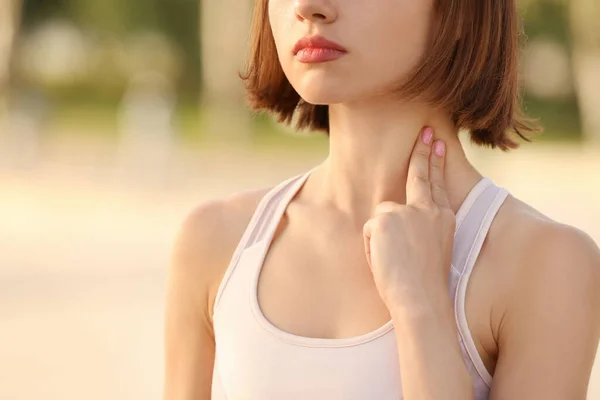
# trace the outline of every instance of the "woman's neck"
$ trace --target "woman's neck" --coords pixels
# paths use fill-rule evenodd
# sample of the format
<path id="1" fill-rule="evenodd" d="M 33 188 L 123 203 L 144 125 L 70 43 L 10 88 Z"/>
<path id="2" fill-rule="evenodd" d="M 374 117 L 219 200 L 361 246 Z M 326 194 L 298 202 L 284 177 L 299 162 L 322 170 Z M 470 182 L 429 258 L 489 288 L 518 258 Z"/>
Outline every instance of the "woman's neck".
<path id="1" fill-rule="evenodd" d="M 446 178 L 451 204 L 457 210 L 465 195 L 477 180 L 482 178 L 467 160 L 457 135 L 457 131 L 447 114 L 416 103 L 393 102 L 388 100 L 379 104 L 375 101 L 359 104 L 340 104 L 330 106 L 329 120 L 330 124 L 329 155 L 321 168 L 315 174 L 315 184 L 319 186 L 318 191 L 320 200 L 346 214 L 359 223 L 363 222 L 371 216 L 376 205 L 384 201 L 393 201 L 404 204 L 406 197 L 406 183 L 409 160 L 415 143 L 423 127 L 430 126 L 435 130 L 434 139 L 444 139 L 447 145 Z"/>

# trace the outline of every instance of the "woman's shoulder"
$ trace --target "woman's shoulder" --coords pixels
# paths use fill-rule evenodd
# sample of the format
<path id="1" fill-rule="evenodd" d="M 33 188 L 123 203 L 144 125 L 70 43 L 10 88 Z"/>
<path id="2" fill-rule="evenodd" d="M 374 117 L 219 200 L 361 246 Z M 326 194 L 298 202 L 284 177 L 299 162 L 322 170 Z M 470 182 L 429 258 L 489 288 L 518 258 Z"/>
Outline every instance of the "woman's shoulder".
<path id="1" fill-rule="evenodd" d="M 178 281 L 189 282 L 195 286 L 188 289 L 195 292 L 198 298 L 208 299 L 211 303 L 216 294 L 220 282 L 225 273 L 231 258 L 253 214 L 261 200 L 270 189 L 269 187 L 235 193 L 224 197 L 203 202 L 192 209 L 185 218 L 178 231 L 172 253 L 170 267 L 170 274 L 179 277 Z M 204 304 L 208 309 L 212 309 L 212 304 Z"/>
<path id="2" fill-rule="evenodd" d="M 513 196 L 509 195 L 497 215 L 487 237 L 483 250 L 487 255 L 486 259 L 494 260 L 496 272 L 510 274 L 510 280 L 521 278 L 528 274 L 547 274 L 552 266 L 574 273 L 578 268 L 592 268 L 593 263 L 576 264 L 576 261 L 585 258 L 590 261 L 600 261 L 600 252 L 596 243 L 588 234 L 572 226 L 558 222 L 547 216 L 533 207 Z M 600 265 L 594 265 L 599 269 L 600 274 Z"/>
<path id="3" fill-rule="evenodd" d="M 580 302 L 580 306 L 600 311 L 600 295 L 584 297 L 582 293 L 600 293 L 600 251 L 598 246 L 588 234 L 572 226 L 557 222 L 519 199 L 509 195 L 497 215 L 491 228 L 482 251 L 484 272 L 489 281 L 494 281 L 496 292 L 503 300 L 505 310 L 521 308 L 526 302 L 536 303 L 536 308 L 558 302 L 574 305 Z"/>
<path id="4" fill-rule="evenodd" d="M 560 377 L 568 365 L 568 371 L 586 380 L 594 358 L 600 332 L 600 251 L 590 236 L 578 229 L 555 221 L 516 198 L 509 196 L 499 211 L 484 244 L 478 265 L 474 272 L 475 284 L 472 292 L 479 302 L 471 302 L 471 315 L 480 318 L 481 324 L 475 324 L 476 333 L 492 354 L 501 353 L 495 375 L 501 381 L 519 369 L 519 379 L 534 382 L 549 376 Z M 477 315 L 483 304 L 485 312 Z"/>
<path id="5" fill-rule="evenodd" d="M 576 257 L 582 254 L 599 256 L 598 247 L 592 238 L 586 233 L 572 226 L 558 222 L 547 216 L 528 204 L 514 197 L 509 195 L 500 210 L 489 233 L 489 239 L 490 247 L 495 247 L 497 251 L 508 254 L 512 254 L 523 262 L 544 261 L 555 261 L 558 254 L 563 259 L 571 257 Z"/>
<path id="6" fill-rule="evenodd" d="M 271 188 L 261 188 L 239 192 L 220 198 L 208 200 L 198 205 L 190 211 L 181 225 L 180 234 L 189 239 L 194 248 L 203 247 L 207 242 L 212 249 L 219 248 L 220 250 L 233 247 L 237 244 L 257 207 L 261 200 Z"/>

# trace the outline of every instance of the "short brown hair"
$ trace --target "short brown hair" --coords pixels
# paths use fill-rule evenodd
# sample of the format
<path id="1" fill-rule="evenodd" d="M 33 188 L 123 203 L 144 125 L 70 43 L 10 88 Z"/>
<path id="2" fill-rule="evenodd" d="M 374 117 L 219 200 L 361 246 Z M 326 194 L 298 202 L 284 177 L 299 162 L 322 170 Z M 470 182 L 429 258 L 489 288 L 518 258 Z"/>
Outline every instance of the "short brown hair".
<path id="1" fill-rule="evenodd" d="M 421 64 L 412 73 L 409 80 L 399 85 L 396 92 L 411 100 L 423 96 L 433 106 L 448 110 L 457 128 L 468 130 L 472 141 L 479 145 L 505 150 L 518 147 L 514 134 L 529 142 L 528 134 L 541 131 L 530 119 L 525 117 L 521 111 L 518 71 L 521 29 L 516 7 L 516 0 L 436 0 L 436 19 L 429 46 Z M 250 106 L 256 110 L 266 110 L 275 114 L 280 122 L 291 124 L 296 117 L 296 128 L 329 132 L 328 105 L 311 105 L 303 101 L 287 79 L 279 62 L 268 15 L 268 0 L 257 0 L 254 11 L 249 63 L 246 72 L 240 76 L 246 81 Z"/>

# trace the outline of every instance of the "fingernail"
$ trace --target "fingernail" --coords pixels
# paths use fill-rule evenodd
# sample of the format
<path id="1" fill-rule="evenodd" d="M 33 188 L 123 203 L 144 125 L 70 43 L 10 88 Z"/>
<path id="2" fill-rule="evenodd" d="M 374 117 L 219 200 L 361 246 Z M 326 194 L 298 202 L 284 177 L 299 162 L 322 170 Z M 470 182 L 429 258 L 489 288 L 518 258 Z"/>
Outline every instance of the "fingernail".
<path id="1" fill-rule="evenodd" d="M 431 143 L 433 136 L 433 132 L 432 128 L 428 127 L 424 129 L 422 133 L 422 139 L 424 142 L 425 143 L 429 145 Z"/>
<path id="2" fill-rule="evenodd" d="M 437 156 L 441 157 L 444 156 L 445 152 L 445 144 L 441 139 L 434 144 L 434 152 Z"/>

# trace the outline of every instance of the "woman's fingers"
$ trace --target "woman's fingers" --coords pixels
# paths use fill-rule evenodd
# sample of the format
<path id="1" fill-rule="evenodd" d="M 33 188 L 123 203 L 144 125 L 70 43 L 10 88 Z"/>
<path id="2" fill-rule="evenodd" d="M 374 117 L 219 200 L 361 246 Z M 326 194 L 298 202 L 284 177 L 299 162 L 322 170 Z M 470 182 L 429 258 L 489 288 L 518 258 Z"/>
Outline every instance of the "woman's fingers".
<path id="1" fill-rule="evenodd" d="M 409 164 L 408 170 L 406 194 L 407 198 L 407 204 L 418 205 L 427 205 L 433 203 L 429 177 L 429 160 L 431 152 L 431 147 L 433 139 L 433 129 L 427 126 L 422 132 L 414 147 Z"/>
<path id="2" fill-rule="evenodd" d="M 446 156 L 446 145 L 444 141 L 440 140 L 436 140 L 433 145 L 433 148 L 430 157 L 429 165 L 430 165 L 429 177 L 431 184 L 431 192 L 433 200 L 438 207 L 443 208 L 450 208 L 450 204 L 447 196 L 445 182 L 444 172 Z"/>

